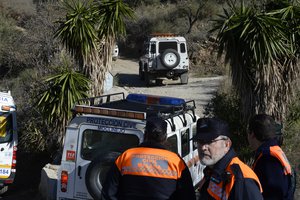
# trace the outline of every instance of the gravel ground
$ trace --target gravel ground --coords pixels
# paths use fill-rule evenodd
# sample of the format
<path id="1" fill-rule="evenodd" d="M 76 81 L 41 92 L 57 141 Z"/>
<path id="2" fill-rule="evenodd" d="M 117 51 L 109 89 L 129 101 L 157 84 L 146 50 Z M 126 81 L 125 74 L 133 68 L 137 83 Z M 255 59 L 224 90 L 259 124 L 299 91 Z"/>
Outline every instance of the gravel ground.
<path id="1" fill-rule="evenodd" d="M 181 85 L 179 80 L 173 80 L 165 79 L 162 85 L 157 86 L 146 87 L 145 82 L 140 80 L 138 74 L 138 61 L 130 60 L 119 59 L 113 63 L 113 66 L 111 72 L 114 77 L 115 86 L 105 93 L 124 92 L 125 94 L 132 93 L 140 93 L 157 95 L 170 96 L 182 98 L 186 100 L 195 100 L 196 108 L 196 113 L 201 117 L 203 110 L 203 106 L 206 105 L 213 95 L 218 88 L 222 81 L 223 77 L 221 76 L 205 78 L 197 78 L 194 73 L 189 73 L 189 83 L 185 85 Z"/>

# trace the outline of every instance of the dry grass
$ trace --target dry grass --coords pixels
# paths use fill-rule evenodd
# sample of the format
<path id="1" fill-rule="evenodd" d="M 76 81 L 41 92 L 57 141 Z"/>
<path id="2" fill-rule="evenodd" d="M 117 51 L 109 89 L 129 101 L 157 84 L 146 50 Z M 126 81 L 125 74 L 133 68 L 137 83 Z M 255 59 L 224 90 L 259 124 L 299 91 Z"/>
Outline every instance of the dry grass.
<path id="1" fill-rule="evenodd" d="M 32 14 L 35 13 L 35 7 L 33 3 L 33 0 L 1 0 L 0 4 L 2 4 L 4 8 L 8 8 L 15 11 L 28 14 Z"/>

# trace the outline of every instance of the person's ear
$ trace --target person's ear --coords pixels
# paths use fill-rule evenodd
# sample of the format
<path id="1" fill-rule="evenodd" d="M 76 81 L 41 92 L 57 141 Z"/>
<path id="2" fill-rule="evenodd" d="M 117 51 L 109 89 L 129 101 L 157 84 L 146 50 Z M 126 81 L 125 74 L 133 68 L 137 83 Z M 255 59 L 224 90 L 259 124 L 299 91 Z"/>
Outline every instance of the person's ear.
<path id="1" fill-rule="evenodd" d="M 229 139 L 228 138 L 225 142 L 225 147 L 229 149 L 231 147 L 232 143 L 233 142 Z"/>

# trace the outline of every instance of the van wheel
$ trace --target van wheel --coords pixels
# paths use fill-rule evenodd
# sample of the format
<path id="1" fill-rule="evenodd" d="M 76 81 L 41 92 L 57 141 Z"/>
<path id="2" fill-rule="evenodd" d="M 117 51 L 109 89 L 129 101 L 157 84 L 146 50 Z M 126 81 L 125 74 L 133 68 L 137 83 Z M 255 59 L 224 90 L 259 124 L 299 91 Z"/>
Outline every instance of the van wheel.
<path id="1" fill-rule="evenodd" d="M 180 60 L 180 57 L 177 51 L 173 49 L 166 49 L 161 55 L 161 61 L 164 66 L 169 69 L 171 69 L 175 67 L 179 64 Z"/>
<path id="2" fill-rule="evenodd" d="M 0 188 L 0 195 L 3 194 L 8 191 L 8 186 L 2 186 L 4 187 Z"/>
<path id="3" fill-rule="evenodd" d="M 149 73 L 145 73 L 145 78 L 146 86 L 149 87 L 151 86 L 152 82 L 152 77 Z"/>
<path id="4" fill-rule="evenodd" d="M 142 68 L 140 65 L 139 70 L 139 74 L 140 80 L 143 80 L 141 81 L 145 80 L 145 74 L 142 70 Z"/>
<path id="5" fill-rule="evenodd" d="M 181 84 L 188 84 L 188 72 L 184 73 L 180 75 Z"/>
<path id="6" fill-rule="evenodd" d="M 106 154 L 101 154 L 96 157 L 92 161 L 89 165 L 86 172 L 85 181 L 88 191 L 92 197 L 96 200 L 101 198 L 101 193 L 104 181 L 105 181 L 107 173 L 114 162 L 115 160 L 120 154 L 119 152 L 110 152 Z"/>

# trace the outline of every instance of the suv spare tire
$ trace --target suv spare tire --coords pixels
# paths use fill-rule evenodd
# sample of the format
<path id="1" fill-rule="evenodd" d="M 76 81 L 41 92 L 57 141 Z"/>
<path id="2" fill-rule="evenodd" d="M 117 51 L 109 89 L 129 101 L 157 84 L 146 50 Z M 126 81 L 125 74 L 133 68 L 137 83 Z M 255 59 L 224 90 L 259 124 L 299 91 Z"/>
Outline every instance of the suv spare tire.
<path id="1" fill-rule="evenodd" d="M 90 194 L 93 198 L 93 199 L 97 200 L 101 198 L 101 193 L 104 181 L 105 181 L 107 173 L 114 162 L 115 160 L 120 154 L 119 152 L 110 152 L 105 154 L 101 154 L 95 157 L 89 165 L 86 172 L 85 181 L 87 189 Z"/>
<path id="2" fill-rule="evenodd" d="M 179 64 L 180 60 L 180 58 L 179 54 L 176 50 L 172 49 L 166 49 L 161 55 L 161 61 L 163 65 L 167 68 L 171 69 L 175 67 Z"/>

